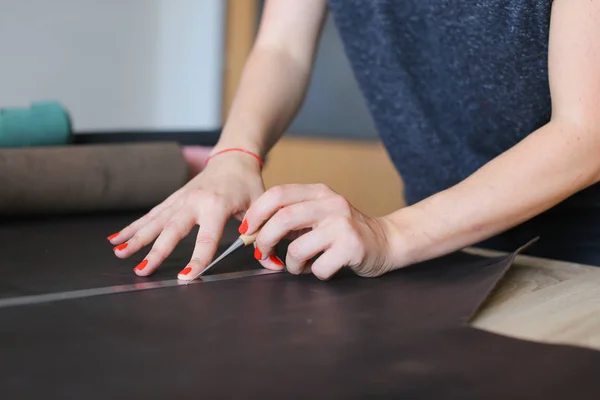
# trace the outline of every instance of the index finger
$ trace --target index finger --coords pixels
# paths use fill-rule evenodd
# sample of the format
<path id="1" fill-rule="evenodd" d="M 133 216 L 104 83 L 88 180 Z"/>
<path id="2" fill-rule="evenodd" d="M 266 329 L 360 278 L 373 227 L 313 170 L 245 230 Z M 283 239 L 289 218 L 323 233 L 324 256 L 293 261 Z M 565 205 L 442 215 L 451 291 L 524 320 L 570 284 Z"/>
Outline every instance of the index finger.
<path id="1" fill-rule="evenodd" d="M 288 184 L 273 187 L 268 190 L 253 203 L 248 210 L 239 229 L 241 234 L 252 234 L 259 228 L 281 208 L 300 202 L 317 199 L 325 196 L 333 192 L 326 185 L 320 184 Z"/>

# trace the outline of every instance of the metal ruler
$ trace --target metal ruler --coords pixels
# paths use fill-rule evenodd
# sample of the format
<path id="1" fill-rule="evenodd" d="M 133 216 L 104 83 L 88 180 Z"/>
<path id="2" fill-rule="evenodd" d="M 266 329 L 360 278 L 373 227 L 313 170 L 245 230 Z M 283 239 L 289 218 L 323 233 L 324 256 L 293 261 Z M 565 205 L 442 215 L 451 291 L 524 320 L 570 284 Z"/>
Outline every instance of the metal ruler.
<path id="1" fill-rule="evenodd" d="M 139 283 L 95 288 L 60 292 L 0 299 L 0 308 L 20 306 L 76 299 L 96 296 L 131 292 L 188 285 L 187 281 L 182 281 L 177 279 L 169 280 Z M 240 278 L 281 273 L 281 271 L 277 271 L 264 269 L 253 270 L 205 276 L 189 283 L 190 285 L 236 279 Z"/>

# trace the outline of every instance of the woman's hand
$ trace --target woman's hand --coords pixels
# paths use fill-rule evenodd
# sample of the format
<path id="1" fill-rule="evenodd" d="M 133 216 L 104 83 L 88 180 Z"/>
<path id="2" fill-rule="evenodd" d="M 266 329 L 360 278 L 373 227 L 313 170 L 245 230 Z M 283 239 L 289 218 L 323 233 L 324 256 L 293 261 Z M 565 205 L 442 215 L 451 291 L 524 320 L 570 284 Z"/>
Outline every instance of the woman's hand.
<path id="1" fill-rule="evenodd" d="M 391 270 L 394 263 L 391 256 L 388 240 L 390 229 L 386 220 L 371 218 L 361 213 L 350 205 L 348 201 L 325 185 L 315 184 L 313 185 L 284 185 L 271 188 L 255 201 L 248 210 L 240 229 L 241 233 L 252 234 L 262 227 L 255 241 L 255 256 L 266 267 L 272 268 L 278 262 L 274 255 L 274 247 L 281 239 L 294 232 L 307 232 L 302 234 L 289 245 L 284 265 L 290 273 L 297 274 L 310 271 L 320 279 L 327 280 L 343 267 L 349 267 L 357 274 L 364 277 L 374 277 L 379 276 Z M 318 255 L 315 261 L 311 260 Z"/>
<path id="2" fill-rule="evenodd" d="M 155 243 L 145 259 L 134 270 L 138 276 L 147 276 L 154 272 L 171 253 L 180 240 L 187 236 L 196 224 L 200 226 L 194 250 L 189 264 L 177 275 L 181 279 L 189 279 L 195 276 L 213 259 L 222 235 L 224 227 L 228 219 L 233 216 L 241 217 L 250 204 L 265 191 L 261 175 L 260 166 L 255 159 L 245 154 L 232 152 L 220 155 L 211 160 L 204 170 L 180 189 L 144 216 L 117 233 L 108 237 L 111 243 L 117 245 L 114 250 L 116 255 L 121 258 L 126 258 L 139 251 L 156 239 Z"/>

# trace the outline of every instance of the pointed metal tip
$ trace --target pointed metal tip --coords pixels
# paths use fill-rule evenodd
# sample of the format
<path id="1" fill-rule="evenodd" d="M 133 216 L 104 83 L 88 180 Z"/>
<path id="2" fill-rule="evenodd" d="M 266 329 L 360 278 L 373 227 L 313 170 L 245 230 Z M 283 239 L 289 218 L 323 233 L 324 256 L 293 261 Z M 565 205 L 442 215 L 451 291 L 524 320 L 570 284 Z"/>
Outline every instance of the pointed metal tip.
<path id="1" fill-rule="evenodd" d="M 210 269 L 216 264 L 237 249 L 244 246 L 244 241 L 240 238 L 239 238 L 228 248 L 217 258 L 213 261 L 199 273 L 187 282 L 186 285 L 188 285 L 193 282 L 199 277 L 201 276 Z"/>

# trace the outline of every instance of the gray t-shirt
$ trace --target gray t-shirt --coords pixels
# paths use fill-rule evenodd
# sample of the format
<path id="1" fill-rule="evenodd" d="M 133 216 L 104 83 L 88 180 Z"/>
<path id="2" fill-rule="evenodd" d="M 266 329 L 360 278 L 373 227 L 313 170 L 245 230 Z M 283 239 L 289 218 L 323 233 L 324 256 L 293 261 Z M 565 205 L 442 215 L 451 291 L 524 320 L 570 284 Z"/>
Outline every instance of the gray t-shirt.
<path id="1" fill-rule="evenodd" d="M 411 204 L 460 182 L 490 160 L 516 144 L 529 134 L 549 121 L 551 114 L 551 104 L 548 77 L 548 47 L 551 0 L 329 0 L 329 5 L 348 57 L 383 142 L 405 183 L 406 201 Z M 599 187 L 594 186 L 566 201 L 562 206 L 596 207 Z"/>

